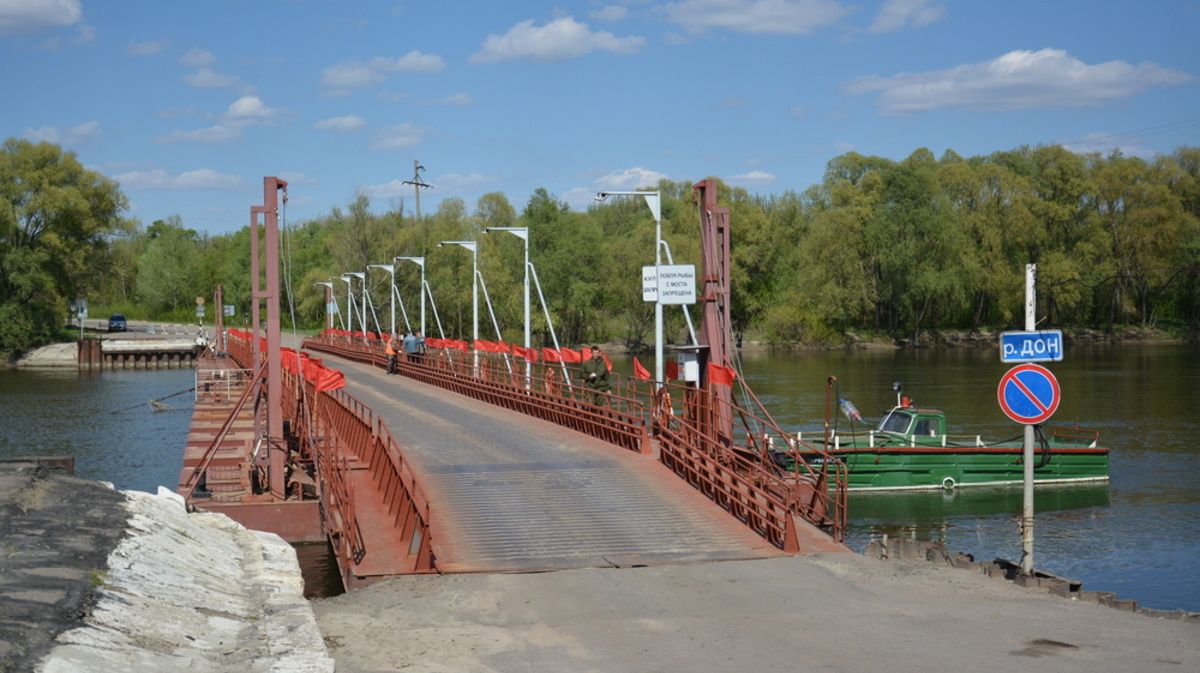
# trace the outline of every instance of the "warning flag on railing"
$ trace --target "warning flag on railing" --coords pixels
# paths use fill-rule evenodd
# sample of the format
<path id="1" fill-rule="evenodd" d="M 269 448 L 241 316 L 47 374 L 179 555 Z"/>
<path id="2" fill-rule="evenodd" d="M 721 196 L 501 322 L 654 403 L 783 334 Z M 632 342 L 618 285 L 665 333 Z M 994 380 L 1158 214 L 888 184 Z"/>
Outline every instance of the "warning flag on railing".
<path id="1" fill-rule="evenodd" d="M 569 348 L 563 348 L 561 351 L 561 358 L 563 362 L 572 363 L 581 363 L 584 359 L 580 352 Z"/>
<path id="2" fill-rule="evenodd" d="M 711 362 L 708 365 L 708 372 L 709 380 L 713 383 L 728 386 L 732 386 L 733 382 L 736 377 L 736 371 L 731 368 Z"/>
<path id="3" fill-rule="evenodd" d="M 651 373 L 642 365 L 636 356 L 635 356 L 633 360 L 634 374 L 635 378 L 642 380 L 651 380 Z"/>
<path id="4" fill-rule="evenodd" d="M 468 345 L 465 340 L 446 340 L 447 348 L 454 348 L 464 352 L 468 351 L 469 349 Z"/>
<path id="5" fill-rule="evenodd" d="M 542 358 L 544 362 L 551 363 L 559 363 L 563 361 L 561 354 L 559 351 L 553 348 L 543 347 L 542 349 Z"/>
<path id="6" fill-rule="evenodd" d="M 425 339 L 425 344 L 427 348 L 443 348 L 445 347 L 442 339 L 430 337 Z"/>

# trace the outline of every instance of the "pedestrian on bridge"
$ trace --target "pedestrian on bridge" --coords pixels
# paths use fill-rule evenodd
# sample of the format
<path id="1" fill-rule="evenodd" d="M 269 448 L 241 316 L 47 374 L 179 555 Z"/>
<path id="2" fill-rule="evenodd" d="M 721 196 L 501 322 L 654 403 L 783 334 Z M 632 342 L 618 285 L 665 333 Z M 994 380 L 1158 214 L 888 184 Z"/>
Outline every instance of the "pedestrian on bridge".
<path id="1" fill-rule="evenodd" d="M 605 395 L 612 390 L 608 379 L 609 371 L 607 362 L 598 346 L 591 346 L 591 357 L 583 363 L 582 368 L 585 387 L 591 391 L 591 400 L 593 405 L 599 406 L 605 398 Z"/>
<path id="2" fill-rule="evenodd" d="M 408 361 L 412 363 L 420 363 L 424 347 L 424 338 L 419 330 L 407 335 L 404 340 L 403 345 Z"/>
<path id="3" fill-rule="evenodd" d="M 401 343 L 396 333 L 393 331 L 386 345 L 385 350 L 387 357 L 387 374 L 396 374 L 396 368 L 398 353 L 401 347 Z"/>

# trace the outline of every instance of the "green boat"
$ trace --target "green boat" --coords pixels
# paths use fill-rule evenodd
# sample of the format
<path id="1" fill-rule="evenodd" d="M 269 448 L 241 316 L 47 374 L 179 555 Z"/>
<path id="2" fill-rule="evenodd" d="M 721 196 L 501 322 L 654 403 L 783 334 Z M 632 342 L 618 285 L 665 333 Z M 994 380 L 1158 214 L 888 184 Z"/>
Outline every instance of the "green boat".
<path id="1" fill-rule="evenodd" d="M 840 406 L 851 422 L 851 432 L 830 431 L 828 438 L 823 435 L 817 440 L 800 437 L 822 447 L 827 455 L 844 463 L 848 469 L 849 488 L 861 490 L 948 489 L 972 486 L 994 486 L 1023 483 L 1023 439 L 987 442 L 980 436 L 948 435 L 945 413 L 940 410 L 916 406 L 907 398 L 901 398 L 897 389 L 897 405 L 888 412 L 875 429 L 867 425 L 850 402 L 841 399 Z M 1075 484 L 1107 481 L 1109 477 L 1109 449 L 1098 445 L 1098 431 L 1079 428 L 1051 428 L 1048 433 L 1037 425 L 1036 434 L 1034 478 L 1036 484 Z M 830 459 L 817 453 L 801 453 L 806 463 L 817 464 Z M 860 431 L 853 428 L 856 422 L 864 426 Z"/>

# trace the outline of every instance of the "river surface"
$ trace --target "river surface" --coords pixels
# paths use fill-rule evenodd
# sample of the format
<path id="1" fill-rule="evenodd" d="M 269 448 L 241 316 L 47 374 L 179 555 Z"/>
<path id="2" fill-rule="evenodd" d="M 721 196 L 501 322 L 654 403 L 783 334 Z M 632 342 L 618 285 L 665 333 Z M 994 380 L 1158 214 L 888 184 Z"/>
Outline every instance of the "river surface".
<path id="1" fill-rule="evenodd" d="M 1047 426 L 1076 424 L 1101 431 L 1101 443 L 1112 448 L 1110 483 L 1097 487 L 1040 487 L 1035 499 L 1034 561 L 1036 569 L 1081 581 L 1087 591 L 1110 591 L 1152 609 L 1200 611 L 1200 412 L 1200 347 L 1168 345 L 1067 346 L 1064 362 L 1049 364 L 1062 386 L 1062 404 Z M 68 370 L 0 370 L 0 457 L 24 455 L 75 455 L 77 477 L 111 482 L 118 488 L 153 492 L 160 485 L 175 489 L 192 408 L 191 394 L 173 395 L 193 387 L 193 370 L 75 372 Z M 945 410 L 952 434 L 981 434 L 986 439 L 1019 437 L 1023 428 L 1004 417 L 995 397 L 1000 378 L 1011 366 L 1000 363 L 996 348 L 975 349 L 790 353 L 745 349 L 740 355 L 745 378 L 785 430 L 815 432 L 823 428 L 826 380 L 837 376 L 837 396 L 851 400 L 870 422 L 895 403 L 894 380 L 916 403 Z M 943 541 L 949 550 L 973 554 L 977 560 L 1021 560 L 1020 487 L 893 494 L 851 494 L 849 543 L 858 550 L 877 535 Z M 146 402 L 160 399 L 176 411 L 156 411 Z M 632 370 L 627 358 L 613 357 L 619 373 Z"/>

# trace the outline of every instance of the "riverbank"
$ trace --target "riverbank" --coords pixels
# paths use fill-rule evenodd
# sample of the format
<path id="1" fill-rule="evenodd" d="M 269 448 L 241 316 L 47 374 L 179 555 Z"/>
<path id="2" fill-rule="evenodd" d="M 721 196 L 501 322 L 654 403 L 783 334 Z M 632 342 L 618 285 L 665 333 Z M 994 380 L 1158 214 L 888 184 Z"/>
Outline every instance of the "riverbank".
<path id="1" fill-rule="evenodd" d="M 753 561 L 565 571 L 534 574 L 415 576 L 385 581 L 343 596 L 315 601 L 313 610 L 340 673 L 414 670 L 440 672 L 614 671 L 770 672 L 819 671 L 914 673 L 942 670 L 1015 668 L 1031 673 L 1077 670 L 1112 673 L 1198 670 L 1200 666 L 1200 624 L 1156 618 L 1055 596 L 1039 588 L 1017 586 L 1005 579 L 917 560 L 879 560 L 855 554 L 824 554 Z"/>
<path id="2" fill-rule="evenodd" d="M 156 495 L 135 491 L 116 491 L 103 484 L 51 473 L 31 463 L 0 464 L 0 544 L 4 550 L 0 586 L 0 672 L 70 673 L 185 670 L 218 673 L 267 672 L 332 673 L 334 664 L 327 656 L 308 601 L 302 597 L 303 583 L 293 549 L 276 535 L 248 530 L 221 515 L 186 512 L 180 497 L 162 488 Z"/>

